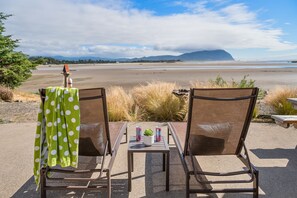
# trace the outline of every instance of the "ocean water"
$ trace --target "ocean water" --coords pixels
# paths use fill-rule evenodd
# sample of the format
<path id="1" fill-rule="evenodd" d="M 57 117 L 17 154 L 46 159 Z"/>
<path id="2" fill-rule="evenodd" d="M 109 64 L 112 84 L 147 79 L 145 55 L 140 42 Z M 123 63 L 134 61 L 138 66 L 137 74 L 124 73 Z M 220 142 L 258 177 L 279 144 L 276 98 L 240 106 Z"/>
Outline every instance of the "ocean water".
<path id="1" fill-rule="evenodd" d="M 225 66 L 227 65 L 219 66 L 202 66 L 198 65 L 194 66 L 187 66 L 183 65 L 177 66 L 179 65 L 173 66 L 157 66 L 141 67 L 127 68 L 125 69 L 134 70 L 155 70 L 159 71 L 166 70 L 226 70 L 245 69 L 297 69 L 297 64 L 295 65 L 235 65 Z"/>

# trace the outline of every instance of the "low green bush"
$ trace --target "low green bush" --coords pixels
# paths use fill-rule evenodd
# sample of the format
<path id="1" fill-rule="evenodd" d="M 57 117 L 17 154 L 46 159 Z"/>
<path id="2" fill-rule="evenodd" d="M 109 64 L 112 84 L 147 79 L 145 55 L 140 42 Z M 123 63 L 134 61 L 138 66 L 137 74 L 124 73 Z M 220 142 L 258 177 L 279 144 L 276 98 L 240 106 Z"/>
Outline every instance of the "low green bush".
<path id="1" fill-rule="evenodd" d="M 249 79 L 248 81 L 247 77 L 250 75 L 244 75 L 243 79 L 242 79 L 238 82 L 237 82 L 233 79 L 232 78 L 231 87 L 240 88 L 251 88 L 255 87 L 255 80 Z"/>

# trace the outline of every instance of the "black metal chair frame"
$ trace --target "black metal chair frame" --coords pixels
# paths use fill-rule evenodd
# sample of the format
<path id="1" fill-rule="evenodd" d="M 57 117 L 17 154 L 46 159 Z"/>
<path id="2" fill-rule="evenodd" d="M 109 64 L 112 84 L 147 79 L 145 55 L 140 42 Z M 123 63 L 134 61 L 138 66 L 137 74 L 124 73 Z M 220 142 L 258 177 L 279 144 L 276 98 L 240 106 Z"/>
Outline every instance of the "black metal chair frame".
<path id="1" fill-rule="evenodd" d="M 253 110 L 255 106 L 258 93 L 258 88 L 253 88 L 251 95 L 243 97 L 231 98 L 219 98 L 199 96 L 194 95 L 194 89 L 190 89 L 189 102 L 189 108 L 185 143 L 184 141 L 185 146 L 183 150 L 181 144 L 181 143 L 178 137 L 172 124 L 168 122 L 168 138 L 170 134 L 171 135 L 177 147 L 179 154 L 184 170 L 186 174 L 186 197 L 189 197 L 191 193 L 231 193 L 248 192 L 252 192 L 254 197 L 259 197 L 259 173 L 257 169 L 253 166 L 250 160 L 247 149 L 244 142 L 247 134 L 250 122 L 252 118 Z M 191 146 L 189 140 L 190 134 L 191 120 L 192 116 L 193 100 L 196 99 L 210 100 L 221 101 L 249 100 L 250 100 L 249 106 L 247 114 L 237 150 L 235 154 L 243 163 L 246 166 L 247 170 L 231 172 L 207 172 L 201 171 L 197 169 L 195 163 L 199 163 L 196 159 L 191 152 Z M 242 188 L 214 189 L 190 189 L 190 179 L 192 175 L 199 183 L 204 184 L 215 184 L 238 183 L 249 183 L 253 182 L 253 188 Z M 241 175 L 246 174 L 250 176 L 250 179 L 246 180 L 206 180 L 204 181 L 199 178 L 199 175 L 220 176 L 225 177 L 237 175 Z M 190 157 L 190 163 L 193 170 L 190 170 L 189 165 L 186 161 L 186 157 Z M 228 88 L 223 88 L 227 91 L 228 91 Z"/>
<path id="2" fill-rule="evenodd" d="M 127 142 L 127 122 L 123 123 L 118 136 L 117 137 L 112 151 L 110 142 L 109 127 L 106 98 L 105 89 L 103 88 L 94 88 L 92 89 L 83 89 L 86 90 L 101 90 L 102 94 L 94 97 L 80 97 L 80 101 L 85 100 L 102 99 L 103 111 L 104 116 L 107 142 L 104 149 L 104 155 L 102 156 L 102 160 L 100 168 L 83 170 L 79 169 L 71 170 L 66 170 L 54 168 L 47 167 L 41 168 L 40 173 L 40 185 L 41 197 L 44 198 L 46 197 L 46 191 L 49 190 L 96 190 L 100 191 L 103 188 L 107 188 L 107 194 L 109 198 L 111 197 L 111 172 L 116 155 L 123 136 L 125 133 L 126 137 L 126 144 Z M 47 180 L 58 181 L 65 181 L 78 182 L 89 181 L 87 182 L 96 181 L 102 181 L 106 180 L 106 183 L 104 182 L 101 184 L 82 186 L 83 185 L 65 186 L 67 185 L 51 186 L 47 185 Z M 94 173 L 99 172 L 99 176 L 95 178 L 56 178 L 48 177 L 49 173 L 54 173 L 52 172 L 60 173 L 73 174 L 80 175 L 90 173 Z M 39 90 L 42 102 L 44 102 L 45 96 L 45 89 L 41 89 Z M 108 166 L 104 168 L 106 155 L 111 155 Z M 103 177 L 104 172 L 106 176 Z"/>

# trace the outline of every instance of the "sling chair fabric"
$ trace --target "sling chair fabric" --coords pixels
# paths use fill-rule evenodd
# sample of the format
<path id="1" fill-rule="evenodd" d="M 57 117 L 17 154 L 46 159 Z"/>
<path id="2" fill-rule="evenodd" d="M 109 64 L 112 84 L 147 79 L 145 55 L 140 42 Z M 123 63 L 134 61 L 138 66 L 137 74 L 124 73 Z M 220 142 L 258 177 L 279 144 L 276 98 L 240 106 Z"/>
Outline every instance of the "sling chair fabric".
<path id="1" fill-rule="evenodd" d="M 188 198 L 191 193 L 199 193 L 252 192 L 254 197 L 258 197 L 258 172 L 250 162 L 247 150 L 244 143 L 252 117 L 253 111 L 256 101 L 258 92 L 258 88 L 222 88 L 218 89 L 190 89 L 188 119 L 187 123 L 183 122 L 172 122 L 168 123 L 168 131 L 172 136 L 178 149 L 180 158 L 182 162 L 186 175 L 186 192 Z M 226 160 L 228 155 L 237 156 L 246 168 L 244 170 L 227 172 L 208 172 L 201 170 L 199 163 L 199 156 L 225 156 Z M 218 189 L 214 188 L 209 184 L 232 184 L 245 183 L 253 183 L 253 187 L 249 188 L 232 188 Z M 191 176 L 195 178 L 202 188 L 198 189 L 190 186 L 190 182 Z M 229 178 L 238 175 L 247 175 L 249 179 L 231 179 Z M 219 177 L 223 177 L 224 179 L 213 180 L 208 179 L 212 176 Z"/>

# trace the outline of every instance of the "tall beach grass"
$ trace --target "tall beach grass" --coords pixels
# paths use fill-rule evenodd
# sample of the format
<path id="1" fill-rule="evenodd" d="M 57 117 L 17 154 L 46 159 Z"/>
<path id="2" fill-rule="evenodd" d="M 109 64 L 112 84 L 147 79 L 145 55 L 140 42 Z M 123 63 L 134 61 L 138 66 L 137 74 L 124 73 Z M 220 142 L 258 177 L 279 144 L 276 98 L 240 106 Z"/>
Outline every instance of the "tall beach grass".
<path id="1" fill-rule="evenodd" d="M 136 119 L 135 116 L 135 107 L 134 102 L 130 94 L 126 93 L 124 89 L 123 88 L 118 86 L 113 86 L 115 87 L 110 87 L 107 91 L 107 103 L 109 119 L 111 121 L 124 121 L 122 120 L 129 121 L 133 121 Z"/>
<path id="2" fill-rule="evenodd" d="M 133 88 L 131 92 L 136 105 L 139 107 L 140 115 L 140 120 L 151 121 L 182 121 L 186 114 L 186 110 L 187 110 L 185 101 L 173 95 L 172 90 L 180 88 L 174 83 L 158 82 L 150 82 L 145 85 L 141 85 Z"/>
<path id="3" fill-rule="evenodd" d="M 275 114 L 282 115 L 292 115 L 297 114 L 297 110 L 294 109 L 291 103 L 287 101 L 287 98 L 296 98 L 297 96 L 297 88 L 281 87 L 277 87 L 269 93 L 265 98 L 265 102 L 274 110 Z"/>

